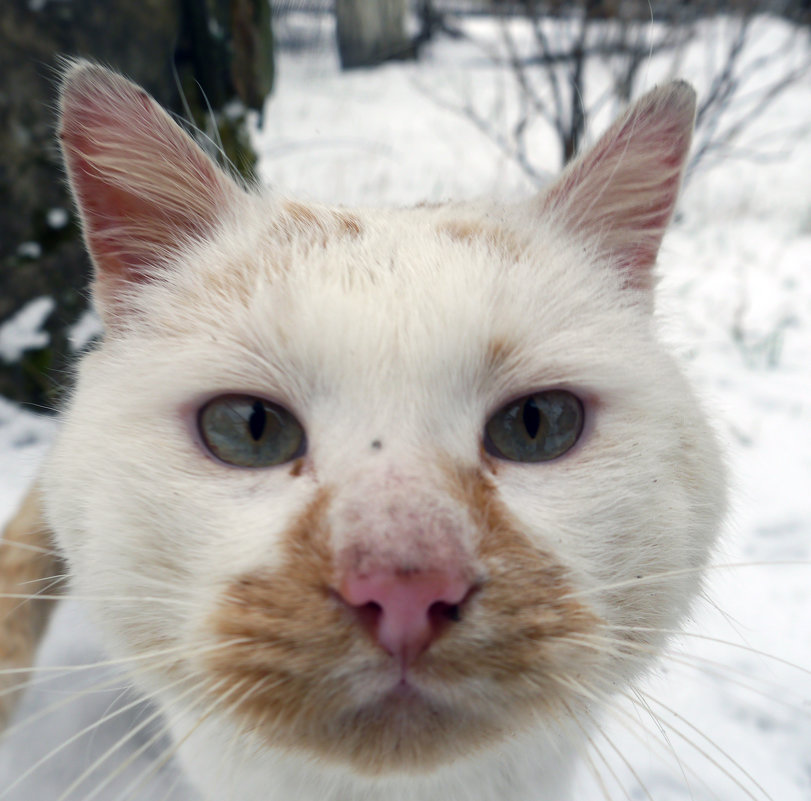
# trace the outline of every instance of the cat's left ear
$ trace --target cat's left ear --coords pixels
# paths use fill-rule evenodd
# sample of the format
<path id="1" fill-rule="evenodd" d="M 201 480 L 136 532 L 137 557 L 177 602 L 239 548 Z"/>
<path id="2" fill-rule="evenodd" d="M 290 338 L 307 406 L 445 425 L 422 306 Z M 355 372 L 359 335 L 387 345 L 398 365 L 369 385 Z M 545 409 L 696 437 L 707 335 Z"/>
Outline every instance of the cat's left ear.
<path id="1" fill-rule="evenodd" d="M 574 235 L 586 237 L 621 275 L 625 286 L 640 293 L 647 305 L 652 305 L 653 269 L 664 232 L 673 214 L 689 151 L 695 117 L 696 95 L 689 83 L 677 81 L 651 91 L 634 104 L 599 140 L 593 147 L 569 165 L 554 184 L 540 196 L 542 213 L 555 215 Z"/>
<path id="2" fill-rule="evenodd" d="M 127 297 L 139 284 L 151 280 L 157 270 L 181 254 L 188 242 L 211 235 L 244 192 L 146 92 L 120 75 L 92 63 L 79 60 L 66 62 L 60 97 L 60 119 L 59 134 L 70 185 L 82 219 L 85 240 L 96 269 L 94 297 L 108 329 L 129 313 Z"/>

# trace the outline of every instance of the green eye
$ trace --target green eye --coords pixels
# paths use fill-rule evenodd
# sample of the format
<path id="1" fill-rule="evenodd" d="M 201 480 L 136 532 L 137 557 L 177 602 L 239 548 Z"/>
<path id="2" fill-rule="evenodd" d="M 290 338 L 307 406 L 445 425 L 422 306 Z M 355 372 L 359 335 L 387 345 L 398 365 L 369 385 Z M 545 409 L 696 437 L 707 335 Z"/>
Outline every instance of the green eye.
<path id="1" fill-rule="evenodd" d="M 284 463 L 303 454 L 305 447 L 305 436 L 302 426 L 290 412 L 275 403 L 251 396 L 228 395 L 215 398 L 207 403 L 200 411 L 198 421 L 199 430 L 205 444 L 211 453 L 224 462 L 240 467 L 267 467 Z"/>
<path id="2" fill-rule="evenodd" d="M 522 462 L 538 462 L 550 460 L 560 456 L 573 446 L 582 432 L 584 415 L 582 403 L 574 394 L 563 390 L 550 390 L 535 393 L 511 402 L 498 411 L 486 424 L 485 446 L 491 454 L 508 460 Z"/>

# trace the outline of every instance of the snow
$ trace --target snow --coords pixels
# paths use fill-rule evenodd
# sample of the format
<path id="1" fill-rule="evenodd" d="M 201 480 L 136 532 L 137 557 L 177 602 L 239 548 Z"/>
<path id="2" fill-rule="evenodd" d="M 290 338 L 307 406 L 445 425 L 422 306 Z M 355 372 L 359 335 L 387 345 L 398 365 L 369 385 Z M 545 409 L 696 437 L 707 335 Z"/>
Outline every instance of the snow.
<path id="1" fill-rule="evenodd" d="M 17 256 L 23 259 L 35 260 L 40 258 L 42 254 L 42 247 L 40 243 L 35 241 L 28 241 L 20 244 L 17 248 Z"/>
<path id="2" fill-rule="evenodd" d="M 94 310 L 89 309 L 84 311 L 80 317 L 68 330 L 68 340 L 72 350 L 75 352 L 80 352 L 86 347 L 96 338 L 100 336 L 103 332 L 101 321 Z"/>
<path id="3" fill-rule="evenodd" d="M 53 311 L 55 304 L 54 300 L 49 297 L 43 296 L 30 301 L 0 327 L 0 358 L 9 363 L 17 362 L 25 351 L 46 346 L 49 341 L 49 334 L 41 329 L 49 314 Z"/>
<path id="4" fill-rule="evenodd" d="M 46 221 L 49 227 L 56 229 L 60 229 L 66 226 L 69 221 L 69 214 L 67 210 L 56 206 L 55 208 L 49 209 L 46 216 Z"/>
<path id="5" fill-rule="evenodd" d="M 744 798 L 807 801 L 811 796 L 811 269 L 811 82 L 805 79 L 780 96 L 728 155 L 692 177 L 662 252 L 659 315 L 664 336 L 673 344 L 713 414 L 733 471 L 733 508 L 727 533 L 710 574 L 707 596 L 673 650 L 640 692 L 658 720 L 620 698 L 578 779 L 578 800 L 733 801 Z M 325 32 L 314 46 L 280 54 L 276 92 L 266 107 L 264 129 L 255 134 L 264 178 L 295 196 L 348 204 L 404 203 L 490 193 L 509 198 L 530 190 L 532 184 L 488 138 L 446 104 L 455 98 L 468 99 L 496 122 L 512 114 L 508 80 L 471 44 L 444 41 L 432 47 L 424 61 L 340 74 Z M 0 788 L 87 725 L 132 701 L 122 694 L 123 682 L 68 702 L 71 693 L 108 675 L 98 670 L 78 670 L 28 693 L 20 721 L 58 700 L 64 705 L 0 743 Z M 0 518 L 8 516 L 33 475 L 57 424 L 0 400 Z M 138 706 L 63 749 L 0 799 L 56 798 L 123 733 L 149 716 Z M 42 665 L 82 665 L 103 658 L 100 644 L 75 603 L 60 611 L 41 655 Z M 756 51 L 771 54 L 756 74 L 759 80 L 799 57 L 800 33 L 775 20 L 757 19 Z M 163 743 L 142 748 L 155 728 L 149 723 L 109 761 L 130 764 L 98 797 L 111 798 L 144 772 Z M 40 325 L 51 306 L 39 298 L 0 330 L 0 354 L 41 343 Z M 131 798 L 190 800 L 170 763 Z M 556 169 L 557 147 L 549 133 L 538 130 L 531 156 L 540 171 Z M 680 74 L 706 91 L 706 58 L 699 47 L 683 57 Z M 645 67 L 647 86 L 668 73 L 671 65 L 655 61 Z M 487 20 L 476 20 L 473 33 L 492 42 L 499 34 Z M 289 15 L 281 24 L 312 34 L 311 21 Z M 95 785 L 89 781 L 66 798 L 79 799 Z M 707 31 L 707 40 L 717 42 L 723 25 Z M 773 154 L 769 159 L 733 157 L 755 152 Z M 88 317 L 79 334 L 98 324 Z"/>

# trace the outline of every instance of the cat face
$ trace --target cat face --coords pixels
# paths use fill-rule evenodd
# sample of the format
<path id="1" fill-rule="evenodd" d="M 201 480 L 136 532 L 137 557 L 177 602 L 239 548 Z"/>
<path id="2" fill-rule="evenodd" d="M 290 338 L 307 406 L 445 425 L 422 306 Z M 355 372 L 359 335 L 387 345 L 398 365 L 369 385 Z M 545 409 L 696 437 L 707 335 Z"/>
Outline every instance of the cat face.
<path id="1" fill-rule="evenodd" d="M 534 785 L 556 798 L 566 763 L 553 752 L 585 737 L 593 705 L 646 668 L 662 638 L 641 629 L 672 629 L 689 607 L 723 510 L 723 473 L 712 434 L 680 373 L 651 330 L 651 268 L 674 203 L 692 126 L 692 92 L 678 84 L 652 92 L 540 197 L 508 208 L 477 204 L 385 211 L 316 208 L 236 186 L 137 87 L 99 68 L 77 63 L 66 75 L 62 107 L 62 145 L 96 269 L 95 297 L 106 326 L 105 342 L 85 359 L 47 474 L 50 518 L 80 594 L 111 599 L 95 611 L 113 652 L 132 659 L 134 678 L 160 701 L 198 776 L 224 775 L 241 798 L 314 797 L 438 797 L 444 785 L 468 798 L 523 797 Z M 224 742 L 245 753 L 239 768 L 223 764 Z"/>

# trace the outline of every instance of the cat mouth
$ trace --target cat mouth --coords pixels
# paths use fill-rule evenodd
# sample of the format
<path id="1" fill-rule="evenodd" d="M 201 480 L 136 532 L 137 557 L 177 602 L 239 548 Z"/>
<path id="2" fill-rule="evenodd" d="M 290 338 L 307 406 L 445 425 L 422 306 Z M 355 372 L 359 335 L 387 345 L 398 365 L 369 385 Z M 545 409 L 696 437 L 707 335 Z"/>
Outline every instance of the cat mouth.
<path id="1" fill-rule="evenodd" d="M 418 676 L 413 669 L 407 666 L 402 666 L 400 677 L 389 689 L 384 691 L 381 702 L 384 706 L 390 701 L 395 704 L 408 703 L 430 703 L 431 695 L 421 683 Z"/>
<path id="2" fill-rule="evenodd" d="M 543 642 L 527 646 L 528 634 L 510 647 L 510 639 L 484 639 L 484 632 L 444 637 L 413 659 L 404 659 L 377 648 L 351 626 L 342 624 L 343 615 L 335 615 L 305 642 L 283 629 L 284 619 L 277 618 L 273 636 L 255 636 L 210 659 L 208 665 L 216 679 L 247 697 L 233 710 L 243 726 L 248 722 L 270 747 L 300 749 L 336 764 L 346 764 L 369 776 L 414 769 L 431 770 L 502 740 L 507 732 L 521 730 L 557 708 L 556 701 L 564 694 L 548 676 L 557 669 L 544 654 Z M 328 635 L 330 640 L 315 659 L 311 651 Z M 528 693 L 526 675 L 531 675 L 534 689 Z M 516 651 L 525 645 L 527 654 Z"/>
<path id="3" fill-rule="evenodd" d="M 418 707 L 431 707 L 435 705 L 424 690 L 420 688 L 414 680 L 403 677 L 380 696 L 374 704 L 382 714 L 397 712 L 408 714 L 409 710 L 416 711 Z"/>

